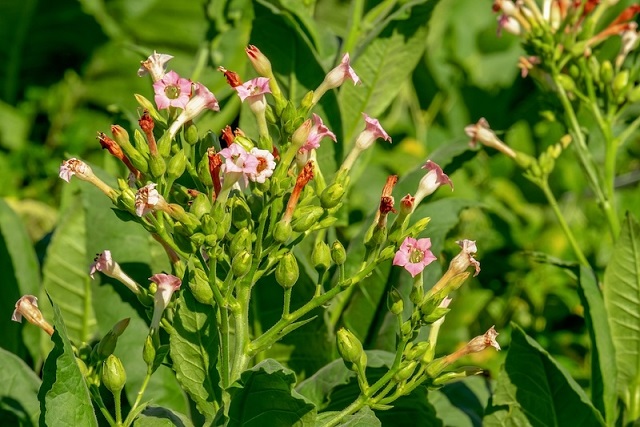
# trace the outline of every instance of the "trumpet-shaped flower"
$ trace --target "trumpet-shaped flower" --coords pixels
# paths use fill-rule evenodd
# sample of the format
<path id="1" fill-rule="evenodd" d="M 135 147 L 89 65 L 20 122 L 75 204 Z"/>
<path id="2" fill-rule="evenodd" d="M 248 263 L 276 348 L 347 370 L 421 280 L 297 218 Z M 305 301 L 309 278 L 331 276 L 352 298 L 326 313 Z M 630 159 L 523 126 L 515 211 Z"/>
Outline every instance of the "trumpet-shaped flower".
<path id="1" fill-rule="evenodd" d="M 238 94 L 238 95 L 243 103 L 248 97 L 249 99 L 256 98 L 263 98 L 266 93 L 271 93 L 269 85 L 269 78 L 263 77 L 258 77 L 244 83 L 244 84 L 234 87 Z"/>
<path id="2" fill-rule="evenodd" d="M 154 310 L 151 325 L 151 330 L 157 330 L 164 311 L 169 304 L 171 300 L 173 293 L 180 289 L 181 283 L 181 279 L 175 276 L 162 273 L 152 275 L 149 279 L 157 285 L 157 289 L 154 298 Z"/>
<path id="3" fill-rule="evenodd" d="M 431 244 L 430 238 L 425 238 L 417 239 L 410 237 L 406 237 L 399 249 L 396 253 L 393 260 L 393 265 L 395 265 L 403 267 L 414 277 L 423 271 L 425 267 L 437 259 L 430 250 Z"/>
<path id="4" fill-rule="evenodd" d="M 154 98 L 158 109 L 165 109 L 171 107 L 185 108 L 191 96 L 191 81 L 181 77 L 174 71 L 169 71 L 159 80 L 154 82 L 153 86 L 155 94 Z"/>
<path id="5" fill-rule="evenodd" d="M 136 214 L 141 217 L 150 212 L 157 210 L 165 209 L 167 204 L 163 197 L 159 193 L 156 189 L 156 183 L 149 183 L 137 191 L 135 198 L 135 202 Z"/>
<path id="6" fill-rule="evenodd" d="M 320 116 L 314 113 L 312 116 L 313 118 L 313 125 L 310 130 L 308 135 L 306 141 L 300 149 L 300 151 L 306 152 L 315 149 L 319 148 L 321 140 L 325 137 L 329 137 L 336 143 L 336 137 L 334 133 L 325 126 Z"/>
<path id="7" fill-rule="evenodd" d="M 161 80 L 164 76 L 166 72 L 166 63 L 174 57 L 170 55 L 158 53 L 155 50 L 154 53 L 148 57 L 146 61 L 141 61 L 141 65 L 137 73 L 139 77 L 141 77 L 147 74 L 150 74 L 154 82 Z"/>

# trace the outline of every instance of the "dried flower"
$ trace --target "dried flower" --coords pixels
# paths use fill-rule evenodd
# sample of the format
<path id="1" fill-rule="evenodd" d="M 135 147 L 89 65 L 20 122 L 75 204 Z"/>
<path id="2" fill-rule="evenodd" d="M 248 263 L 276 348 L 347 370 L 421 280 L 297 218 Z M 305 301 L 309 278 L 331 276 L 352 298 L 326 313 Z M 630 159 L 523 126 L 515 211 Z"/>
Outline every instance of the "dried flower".
<path id="1" fill-rule="evenodd" d="M 160 80 L 164 77 L 166 70 L 166 63 L 174 57 L 167 54 L 161 54 L 154 51 L 154 53 L 148 57 L 146 61 L 141 61 L 141 65 L 138 71 L 138 76 L 141 77 L 147 74 L 151 75 L 153 82 L 156 82 Z"/>
<path id="2" fill-rule="evenodd" d="M 11 320 L 21 323 L 23 317 L 29 322 L 39 327 L 51 336 L 54 331 L 53 327 L 46 321 L 38 308 L 37 299 L 34 295 L 24 295 L 16 302 L 14 311 Z"/>

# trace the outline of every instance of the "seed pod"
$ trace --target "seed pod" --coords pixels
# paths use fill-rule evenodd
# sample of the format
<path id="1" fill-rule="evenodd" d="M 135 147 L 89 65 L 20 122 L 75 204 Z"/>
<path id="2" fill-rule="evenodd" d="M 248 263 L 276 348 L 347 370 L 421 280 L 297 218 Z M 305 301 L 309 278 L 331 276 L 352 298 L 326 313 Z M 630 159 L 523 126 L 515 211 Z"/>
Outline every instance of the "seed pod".
<path id="1" fill-rule="evenodd" d="M 323 272 L 327 270 L 331 264 L 331 255 L 329 246 L 323 241 L 319 241 L 315 246 L 312 252 L 311 256 L 312 262 L 316 270 Z"/>
<path id="2" fill-rule="evenodd" d="M 167 169 L 168 178 L 174 180 L 182 176 L 186 168 L 187 158 L 184 150 L 179 150 L 169 161 Z"/>
<path id="3" fill-rule="evenodd" d="M 166 171 L 166 165 L 165 161 L 163 157 L 159 155 L 151 155 L 149 162 L 149 167 L 151 174 L 154 178 L 158 178 L 163 176 Z"/>
<path id="4" fill-rule="evenodd" d="M 198 132 L 196 125 L 191 121 L 189 121 L 189 122 L 185 124 L 184 134 L 184 138 L 186 142 L 190 145 L 194 145 L 199 141 Z"/>
<path id="5" fill-rule="evenodd" d="M 333 261 L 338 265 L 343 265 L 346 261 L 346 257 L 347 255 L 343 245 L 342 246 L 341 242 L 336 240 L 332 245 L 331 250 L 331 256 Z"/>
<path id="6" fill-rule="evenodd" d="M 417 365 L 417 361 L 411 361 L 403 366 L 394 374 L 393 378 L 395 382 L 400 383 L 405 381 L 410 378 L 414 371 Z"/>
<path id="7" fill-rule="evenodd" d="M 345 193 L 345 189 L 344 186 L 337 182 L 330 185 L 326 188 L 324 190 L 320 196 L 320 202 L 322 207 L 326 209 L 332 208 L 338 205 L 341 201 Z"/>
<path id="8" fill-rule="evenodd" d="M 321 218 L 324 213 L 324 209 L 319 206 L 304 206 L 296 210 L 292 224 L 293 231 L 299 232 L 303 232 L 308 230 Z"/>
<path id="9" fill-rule="evenodd" d="M 287 252 L 280 260 L 275 272 L 275 276 L 276 280 L 283 288 L 288 289 L 292 288 L 296 283 L 299 277 L 299 269 L 297 261 L 292 252 Z"/>
<path id="10" fill-rule="evenodd" d="M 246 250 L 242 250 L 233 258 L 231 267 L 233 273 L 235 277 L 240 278 L 245 276 L 249 271 L 251 267 L 252 257 L 250 253 Z"/>
<path id="11" fill-rule="evenodd" d="M 608 60 L 604 60 L 606 61 L 603 61 L 600 67 L 600 78 L 604 84 L 610 84 L 613 80 L 613 68 L 612 63 Z"/>
<path id="12" fill-rule="evenodd" d="M 197 269 L 193 269 L 189 271 L 189 280 L 188 285 L 194 297 L 198 302 L 209 305 L 212 304 L 213 298 L 213 293 L 210 286 L 208 278 L 203 270 Z"/>
<path id="13" fill-rule="evenodd" d="M 147 366 L 149 367 L 153 366 L 155 360 L 156 352 L 151 336 L 147 334 L 143 348 L 143 359 Z"/>
<path id="14" fill-rule="evenodd" d="M 349 364 L 356 364 L 360 362 L 364 351 L 361 343 L 356 336 L 345 328 L 341 328 L 337 333 L 337 345 L 339 354 L 349 367 Z"/>
<path id="15" fill-rule="evenodd" d="M 233 258 L 239 253 L 244 250 L 251 250 L 251 234 L 248 228 L 242 228 L 235 234 L 229 246 L 229 255 Z"/>
<path id="16" fill-rule="evenodd" d="M 291 236 L 292 232 L 292 228 L 290 223 L 285 221 L 279 221 L 275 226 L 273 232 L 273 237 L 277 242 L 284 243 L 288 241 Z"/>
<path id="17" fill-rule="evenodd" d="M 119 358 L 112 354 L 103 362 L 102 369 L 102 374 L 101 379 L 106 388 L 113 393 L 118 393 L 123 389 L 126 382 L 126 372 Z"/>
<path id="18" fill-rule="evenodd" d="M 212 220 L 208 213 L 211 211 L 211 204 L 207 195 L 203 193 L 199 193 L 194 199 L 191 204 L 188 211 L 195 215 L 201 221 L 203 230 L 207 234 L 211 234 L 209 229 L 205 231 L 205 227 L 203 222 L 205 213 L 208 217 L 208 220 Z M 210 228 L 210 224 L 206 227 Z"/>

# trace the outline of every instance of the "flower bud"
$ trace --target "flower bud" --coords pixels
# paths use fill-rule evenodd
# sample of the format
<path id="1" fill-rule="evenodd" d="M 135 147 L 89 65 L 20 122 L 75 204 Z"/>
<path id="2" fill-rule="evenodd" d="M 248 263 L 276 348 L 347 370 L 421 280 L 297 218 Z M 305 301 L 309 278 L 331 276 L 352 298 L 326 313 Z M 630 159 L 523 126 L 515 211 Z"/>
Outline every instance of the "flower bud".
<path id="1" fill-rule="evenodd" d="M 238 197 L 234 197 L 232 201 L 232 223 L 237 229 L 247 228 L 252 225 L 252 221 L 251 212 L 244 198 Z"/>
<path id="2" fill-rule="evenodd" d="M 152 339 L 151 335 L 147 335 L 143 348 L 143 359 L 148 367 L 152 367 L 154 363 L 156 355 L 156 350 L 154 345 Z"/>
<path id="3" fill-rule="evenodd" d="M 412 331 L 412 327 L 411 320 L 406 320 L 401 326 L 401 332 L 403 336 L 408 336 Z"/>
<path id="4" fill-rule="evenodd" d="M 335 182 L 330 185 L 324 189 L 320 196 L 320 202 L 322 207 L 326 209 L 332 208 L 336 206 L 341 202 L 345 192 L 344 186 L 339 183 Z"/>
<path id="5" fill-rule="evenodd" d="M 213 293 L 210 286 L 208 278 L 206 274 L 203 270 L 199 269 L 190 269 L 189 274 L 189 280 L 188 285 L 194 297 L 197 301 L 201 303 L 210 305 L 213 301 Z"/>
<path id="6" fill-rule="evenodd" d="M 312 252 L 311 257 L 312 262 L 316 270 L 322 273 L 328 269 L 331 264 L 331 252 L 329 246 L 323 241 L 318 241 L 315 246 Z"/>
<path id="7" fill-rule="evenodd" d="M 117 343 L 118 337 L 122 334 L 129 324 L 130 320 L 131 319 L 127 318 L 122 320 L 115 324 L 113 328 L 102 338 L 98 344 L 95 349 L 95 356 L 98 362 L 105 359 L 114 352 Z"/>
<path id="8" fill-rule="evenodd" d="M 570 92 L 574 92 L 576 89 L 575 83 L 573 79 L 569 76 L 564 74 L 560 74 L 557 76 L 557 80 L 559 84 L 565 91 Z"/>
<path id="9" fill-rule="evenodd" d="M 297 261 L 292 252 L 287 252 L 280 260 L 275 272 L 275 276 L 276 280 L 283 288 L 288 289 L 292 288 L 297 282 L 299 275 L 299 269 Z"/>
<path id="10" fill-rule="evenodd" d="M 401 295 L 396 289 L 392 289 L 389 294 L 390 309 L 391 313 L 397 316 L 403 313 L 404 307 L 404 303 Z"/>
<path id="11" fill-rule="evenodd" d="M 380 252 L 380 253 L 378 257 L 378 261 L 381 262 L 395 257 L 396 249 L 394 245 L 390 245 L 386 247 Z"/>
<path id="12" fill-rule="evenodd" d="M 225 214 L 217 224 L 216 235 L 218 239 L 218 240 L 222 240 L 229 232 L 231 228 L 231 215 L 229 214 Z"/>
<path id="13" fill-rule="evenodd" d="M 277 223 L 274 227 L 273 233 L 273 237 L 276 241 L 280 243 L 284 243 L 288 241 L 291 236 L 292 232 L 292 228 L 290 223 L 286 221 L 282 220 Z"/>
<path id="14" fill-rule="evenodd" d="M 292 227 L 293 231 L 299 232 L 303 232 L 309 230 L 313 225 L 317 223 L 324 213 L 325 212 L 323 208 L 318 206 L 303 206 L 296 210 L 294 215 L 294 219 L 292 223 Z"/>
<path id="15" fill-rule="evenodd" d="M 331 257 L 334 263 L 338 265 L 343 265 L 346 261 L 347 254 L 344 247 L 341 242 L 336 240 L 331 247 Z"/>
<path id="16" fill-rule="evenodd" d="M 151 155 L 149 162 L 149 168 L 151 175 L 155 178 L 159 178 L 163 176 L 166 171 L 166 165 L 165 161 L 163 157 L 159 155 Z"/>
<path id="17" fill-rule="evenodd" d="M 203 193 L 198 193 L 192 202 L 189 208 L 189 212 L 195 215 L 201 222 L 203 231 L 207 234 L 212 234 L 211 221 L 211 216 L 208 214 L 211 210 L 211 204 L 208 196 Z M 205 214 L 209 223 L 205 228 L 204 222 Z"/>
<path id="18" fill-rule="evenodd" d="M 242 250 L 233 258 L 231 267 L 233 273 L 235 277 L 240 278 L 244 277 L 250 270 L 252 261 L 252 257 L 250 253 L 246 250 Z"/>
<path id="19" fill-rule="evenodd" d="M 148 158 L 150 153 L 149 148 L 149 146 L 142 133 L 137 129 L 135 129 L 134 132 L 134 140 L 135 148 L 140 152 L 146 157 Z"/>
<path id="20" fill-rule="evenodd" d="M 361 364 L 362 366 L 366 364 L 366 356 L 361 343 L 356 336 L 345 328 L 340 328 L 337 333 L 337 343 L 338 351 L 348 368 L 355 370 L 350 364 L 356 365 Z"/>
<path id="21" fill-rule="evenodd" d="M 600 67 L 600 78 L 604 84 L 608 85 L 609 84 L 613 81 L 613 68 L 612 63 L 608 60 L 604 60 L 606 61 L 603 61 Z"/>
<path id="22" fill-rule="evenodd" d="M 629 81 L 629 70 L 626 69 L 619 72 L 615 77 L 612 83 L 612 87 L 614 95 L 618 95 L 624 93 L 628 85 Z"/>
<path id="23" fill-rule="evenodd" d="M 446 384 L 452 381 L 465 378 L 473 375 L 477 375 L 483 372 L 481 368 L 467 367 L 469 368 L 464 368 L 458 371 L 447 372 L 439 376 L 431 382 L 435 386 L 441 386 Z"/>
<path id="24" fill-rule="evenodd" d="M 410 378 L 414 371 L 417 365 L 417 361 L 411 361 L 403 366 L 394 374 L 393 379 L 395 382 L 400 383 L 405 381 Z"/>
<path id="25" fill-rule="evenodd" d="M 209 188 L 213 187 L 213 183 L 209 167 L 209 159 L 208 155 L 204 155 L 198 163 L 197 168 L 197 173 L 198 177 L 203 184 Z"/>
<path id="26" fill-rule="evenodd" d="M 180 177 L 184 172 L 186 168 L 187 160 L 184 150 L 179 150 L 169 161 L 167 168 L 168 177 L 170 180 L 174 180 Z"/>
<path id="27" fill-rule="evenodd" d="M 229 254 L 233 259 L 239 253 L 244 250 L 251 250 L 251 234 L 248 228 L 242 228 L 234 235 L 230 243 L 229 248 Z"/>
<path id="28" fill-rule="evenodd" d="M 261 76 L 266 77 L 272 77 L 273 74 L 271 64 L 267 57 L 254 45 L 249 45 L 245 50 L 249 59 L 257 73 Z"/>
<path id="29" fill-rule="evenodd" d="M 127 188 L 122 190 L 117 199 L 118 206 L 130 212 L 136 212 L 135 201 L 136 195 L 131 188 Z"/>
<path id="30" fill-rule="evenodd" d="M 408 229 L 406 233 L 406 235 L 411 236 L 416 236 L 420 234 L 424 231 L 425 231 L 431 219 L 430 217 L 426 217 L 420 219 L 410 227 Z"/>
<path id="31" fill-rule="evenodd" d="M 449 308 L 442 307 L 438 307 L 434 309 L 429 313 L 423 314 L 422 319 L 426 324 L 431 324 L 435 322 L 447 314 L 450 310 Z M 422 311 L 422 306 L 421 309 Z"/>
<path id="32" fill-rule="evenodd" d="M 414 346 L 409 349 L 407 345 L 407 350 L 405 350 L 405 358 L 408 360 L 419 360 L 430 347 L 430 343 L 422 341 L 418 343 Z"/>
<path id="33" fill-rule="evenodd" d="M 186 142 L 190 145 L 195 145 L 199 140 L 198 131 L 196 125 L 191 121 L 190 121 L 185 124 L 184 134 L 184 138 Z"/>
<path id="34" fill-rule="evenodd" d="M 101 379 L 106 388 L 113 393 L 119 393 L 123 389 L 126 382 L 126 372 L 119 358 L 112 354 L 103 362 L 102 369 L 102 374 Z"/>

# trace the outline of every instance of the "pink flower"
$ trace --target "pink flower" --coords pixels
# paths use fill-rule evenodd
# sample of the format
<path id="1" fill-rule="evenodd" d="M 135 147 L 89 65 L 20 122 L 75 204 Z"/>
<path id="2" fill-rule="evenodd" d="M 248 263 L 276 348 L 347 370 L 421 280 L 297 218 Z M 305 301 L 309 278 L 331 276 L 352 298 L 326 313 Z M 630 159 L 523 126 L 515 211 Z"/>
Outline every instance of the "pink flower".
<path id="1" fill-rule="evenodd" d="M 156 284 L 158 286 L 154 296 L 154 311 L 150 329 L 157 330 L 163 313 L 166 308 L 170 303 L 173 293 L 180 289 L 181 283 L 181 279 L 175 276 L 163 273 L 155 274 L 148 279 Z"/>
<path id="2" fill-rule="evenodd" d="M 141 65 L 137 73 L 139 77 L 141 77 L 147 74 L 150 74 L 154 82 L 161 80 L 164 76 L 166 71 L 166 63 L 174 57 L 167 54 L 160 54 L 154 51 L 154 53 L 148 57 L 146 61 L 141 61 Z"/>
<path id="3" fill-rule="evenodd" d="M 221 168 L 224 174 L 225 181 L 224 185 L 227 189 L 234 183 L 238 181 L 242 175 L 244 178 L 244 185 L 248 185 L 248 180 L 250 176 L 259 174 L 257 170 L 259 163 L 259 161 L 257 157 L 248 153 L 240 144 L 235 143 L 222 150 L 218 153 L 225 159 L 225 162 Z"/>
<path id="4" fill-rule="evenodd" d="M 354 85 L 360 83 L 360 79 L 350 65 L 350 58 L 348 53 L 345 53 L 342 59 L 340 64 L 330 71 L 325 78 L 324 81 L 329 88 L 334 88 L 342 85 L 348 78 L 354 82 Z"/>
<path id="5" fill-rule="evenodd" d="M 495 149 L 510 157 L 515 158 L 517 154 L 497 137 L 495 133 L 491 129 L 486 119 L 482 118 L 475 124 L 466 126 L 464 129 L 466 134 L 471 138 L 470 145 L 474 149 L 479 142 L 484 145 Z"/>
<path id="6" fill-rule="evenodd" d="M 169 71 L 159 80 L 154 82 L 153 86 L 155 94 L 155 101 L 158 109 L 165 109 L 171 107 L 185 108 L 189 100 L 191 93 L 191 81 L 180 77 L 175 71 Z"/>
<path id="7" fill-rule="evenodd" d="M 365 121 L 365 128 L 360 134 L 357 139 L 355 144 L 361 151 L 367 149 L 374 143 L 376 139 L 381 138 L 386 141 L 392 142 L 391 138 L 383 128 L 378 120 L 369 116 L 366 113 L 362 113 L 364 117 Z"/>
<path id="8" fill-rule="evenodd" d="M 250 150 L 250 155 L 256 158 L 258 162 L 255 173 L 249 173 L 248 177 L 251 181 L 260 183 L 264 183 L 267 178 L 271 177 L 276 166 L 275 160 L 273 155 L 267 150 L 262 150 L 255 147 Z"/>
<path id="9" fill-rule="evenodd" d="M 149 183 L 137 191 L 135 199 L 136 214 L 141 217 L 150 212 L 157 210 L 163 210 L 167 205 L 164 199 L 155 188 L 157 184 L 153 183 Z"/>
<path id="10" fill-rule="evenodd" d="M 443 185 L 449 185 L 453 192 L 453 185 L 450 179 L 436 163 L 428 159 L 427 162 L 421 167 L 428 170 L 426 175 L 420 180 L 415 196 L 415 207 L 427 196 L 433 193 L 438 188 Z"/>
<path id="11" fill-rule="evenodd" d="M 313 114 L 313 125 L 310 131 L 306 141 L 299 151 L 308 151 L 319 148 L 322 138 L 327 137 L 331 138 L 336 143 L 336 138 L 335 134 L 328 129 L 324 124 L 320 116 L 314 113 Z"/>
<path id="12" fill-rule="evenodd" d="M 417 239 L 408 236 L 404 241 L 395 255 L 393 261 L 393 265 L 404 267 L 413 277 L 422 272 L 426 266 L 437 259 L 430 250 L 431 244 L 430 238 Z"/>
<path id="13" fill-rule="evenodd" d="M 59 169 L 59 177 L 69 183 L 72 176 L 77 175 L 78 179 L 86 180 L 94 176 L 91 168 L 87 164 L 76 158 L 72 158 L 63 162 Z"/>
<path id="14" fill-rule="evenodd" d="M 195 118 L 206 109 L 209 109 L 213 111 L 219 111 L 219 105 L 217 100 L 213 93 L 206 87 L 198 82 L 195 85 L 195 94 L 188 101 L 184 107 L 184 109 L 176 119 L 170 126 L 168 131 L 171 138 L 175 137 L 179 129 L 187 122 Z"/>
<path id="15" fill-rule="evenodd" d="M 16 302 L 14 311 L 10 320 L 21 323 L 23 317 L 29 322 L 41 328 L 50 335 L 52 335 L 54 331 L 53 327 L 46 321 L 38 308 L 37 299 L 34 295 L 24 295 Z"/>
<path id="16" fill-rule="evenodd" d="M 90 267 L 90 276 L 93 280 L 95 272 L 99 271 L 108 276 L 116 279 L 122 283 L 133 292 L 136 294 L 140 294 L 140 287 L 131 277 L 124 273 L 119 264 L 113 260 L 110 250 L 106 250 L 94 257 L 94 262 Z"/>
<path id="17" fill-rule="evenodd" d="M 238 86 L 234 88 L 237 92 L 242 102 L 243 102 L 248 98 L 262 98 L 267 93 L 271 93 L 269 86 L 269 78 L 263 77 L 257 77 Z"/>

